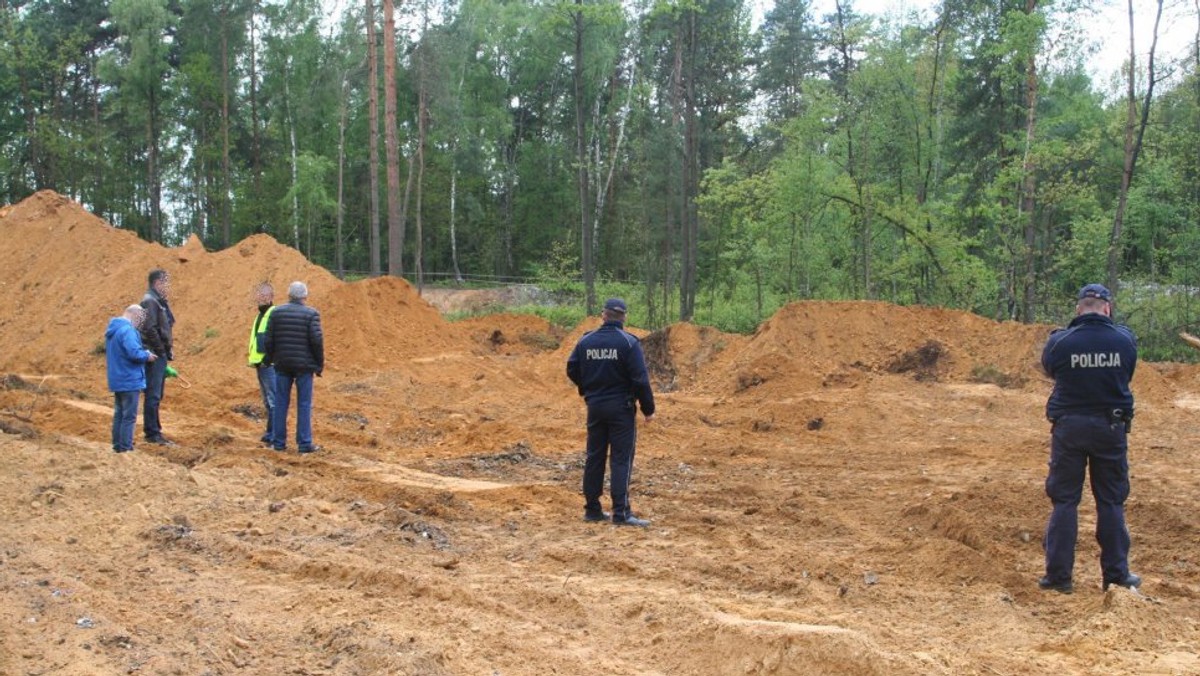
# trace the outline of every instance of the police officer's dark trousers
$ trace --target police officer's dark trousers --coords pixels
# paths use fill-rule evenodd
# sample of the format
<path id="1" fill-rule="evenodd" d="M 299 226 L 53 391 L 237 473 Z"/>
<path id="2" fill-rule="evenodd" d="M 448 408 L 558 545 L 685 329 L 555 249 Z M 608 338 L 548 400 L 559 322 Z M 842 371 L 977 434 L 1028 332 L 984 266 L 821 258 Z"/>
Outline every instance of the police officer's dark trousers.
<path id="1" fill-rule="evenodd" d="M 606 458 L 610 466 L 610 491 L 613 504 L 613 518 L 619 520 L 630 516 L 628 489 L 635 452 L 636 436 L 636 410 L 632 402 L 618 401 L 588 403 L 587 434 L 587 453 L 583 479 L 583 490 L 588 511 L 601 511 L 600 497 L 603 493 L 603 488 Z"/>
<path id="2" fill-rule="evenodd" d="M 1053 427 L 1049 472 L 1046 482 L 1046 492 L 1054 507 L 1045 533 L 1046 573 L 1052 582 L 1071 581 L 1078 526 L 1078 506 L 1081 500 L 1085 468 L 1090 467 L 1090 482 L 1097 509 L 1096 537 L 1100 546 L 1103 580 L 1107 582 L 1123 580 L 1129 574 L 1128 561 L 1130 538 L 1125 522 L 1124 503 L 1130 492 L 1127 450 L 1127 435 L 1123 421 L 1110 421 L 1109 416 L 1068 413 L 1058 418 Z"/>

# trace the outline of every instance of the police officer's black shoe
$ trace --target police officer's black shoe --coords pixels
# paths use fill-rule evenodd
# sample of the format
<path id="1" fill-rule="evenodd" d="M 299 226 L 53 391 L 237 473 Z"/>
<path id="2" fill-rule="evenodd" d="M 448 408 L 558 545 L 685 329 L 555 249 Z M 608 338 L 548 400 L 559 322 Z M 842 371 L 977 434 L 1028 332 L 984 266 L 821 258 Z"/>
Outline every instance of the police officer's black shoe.
<path id="1" fill-rule="evenodd" d="M 1124 578 L 1117 580 L 1105 581 L 1103 584 L 1103 590 L 1106 591 L 1113 585 L 1130 589 L 1138 587 L 1142 584 L 1142 579 L 1137 575 L 1133 573 L 1128 573 Z"/>
<path id="2" fill-rule="evenodd" d="M 589 509 L 585 511 L 583 519 L 586 522 L 601 522 L 609 520 L 611 513 L 600 510 L 593 510 Z"/>
<path id="3" fill-rule="evenodd" d="M 650 526 L 650 521 L 638 518 L 630 514 L 629 516 L 622 518 L 613 516 L 612 523 L 619 526 L 632 526 L 644 528 Z"/>
<path id="4" fill-rule="evenodd" d="M 1061 581 L 1057 582 L 1053 581 L 1047 576 L 1043 576 L 1038 583 L 1039 588 L 1044 591 L 1055 591 L 1064 594 L 1073 594 L 1073 584 L 1071 580 Z"/>

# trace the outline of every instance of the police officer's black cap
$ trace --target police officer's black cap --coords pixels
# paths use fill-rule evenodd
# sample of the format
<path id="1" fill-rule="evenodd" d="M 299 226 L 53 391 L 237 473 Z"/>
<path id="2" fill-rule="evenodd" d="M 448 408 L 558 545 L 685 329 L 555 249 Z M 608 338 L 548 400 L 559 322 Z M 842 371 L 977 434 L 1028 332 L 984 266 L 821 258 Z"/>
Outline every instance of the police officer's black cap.
<path id="1" fill-rule="evenodd" d="M 1112 294 L 1106 287 L 1100 284 L 1093 283 L 1082 287 L 1078 294 L 1078 299 L 1081 300 L 1088 298 L 1096 298 L 1108 302 L 1112 302 Z"/>
<path id="2" fill-rule="evenodd" d="M 627 307 L 625 301 L 620 298 L 609 298 L 604 305 L 604 309 L 608 311 L 617 312 L 624 314 L 627 312 Z"/>

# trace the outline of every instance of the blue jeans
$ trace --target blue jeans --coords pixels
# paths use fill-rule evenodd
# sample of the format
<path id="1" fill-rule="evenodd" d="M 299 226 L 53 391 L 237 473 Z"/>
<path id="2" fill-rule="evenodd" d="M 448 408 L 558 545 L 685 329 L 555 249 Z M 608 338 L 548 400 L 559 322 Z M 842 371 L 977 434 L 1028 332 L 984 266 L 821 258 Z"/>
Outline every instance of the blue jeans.
<path id="1" fill-rule="evenodd" d="M 583 480 L 583 489 L 586 510 L 593 512 L 601 511 L 600 499 L 603 489 L 606 459 L 610 469 L 610 492 L 613 504 L 612 517 L 618 520 L 631 516 L 628 493 L 636 442 L 636 411 L 631 402 L 619 402 L 588 404 L 587 429 L 587 451 Z"/>
<path id="2" fill-rule="evenodd" d="M 266 430 L 261 440 L 265 442 L 273 442 L 275 389 L 275 371 L 271 365 L 256 367 L 258 381 L 265 411 L 266 425 Z"/>
<path id="3" fill-rule="evenodd" d="M 112 447 L 114 451 L 121 452 L 133 450 L 133 441 L 137 410 L 140 393 L 138 390 L 120 392 L 114 392 L 114 409 L 112 431 Z"/>
<path id="4" fill-rule="evenodd" d="M 1054 423 L 1048 476 L 1045 483 L 1046 492 L 1052 503 L 1053 508 L 1046 530 L 1044 543 L 1047 575 L 1052 582 L 1064 582 L 1072 579 L 1078 526 L 1078 506 L 1081 501 L 1086 468 L 1090 477 L 1090 486 L 1096 505 L 1096 538 L 1099 544 L 1102 573 L 1104 582 L 1116 582 L 1125 579 L 1129 572 L 1128 559 L 1130 536 L 1126 526 L 1124 504 L 1130 492 L 1126 431 L 1122 422 L 1112 423 L 1103 415 L 1065 414 Z"/>
<path id="5" fill-rule="evenodd" d="M 310 449 L 313 443 L 311 422 L 314 373 L 287 373 L 276 370 L 274 400 L 273 426 L 271 444 L 277 450 L 286 449 L 287 429 L 287 418 L 290 401 L 291 390 L 294 382 L 297 393 L 297 409 L 296 440 L 300 450 Z"/>
<path id="6" fill-rule="evenodd" d="M 167 359 L 161 357 L 151 362 L 147 362 L 145 367 L 146 383 L 143 416 L 143 423 L 144 435 L 147 440 L 159 439 L 162 435 L 162 429 L 159 417 L 159 407 L 164 394 L 164 388 L 166 373 Z"/>

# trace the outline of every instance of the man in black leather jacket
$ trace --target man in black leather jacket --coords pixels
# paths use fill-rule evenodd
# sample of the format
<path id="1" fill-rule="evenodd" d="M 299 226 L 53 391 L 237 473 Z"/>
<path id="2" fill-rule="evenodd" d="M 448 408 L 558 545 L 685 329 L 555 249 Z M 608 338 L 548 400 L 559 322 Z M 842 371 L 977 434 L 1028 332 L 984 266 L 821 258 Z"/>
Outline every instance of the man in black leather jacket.
<path id="1" fill-rule="evenodd" d="M 162 269 L 153 269 L 148 276 L 148 288 L 140 304 L 145 309 L 145 318 L 139 330 L 144 346 L 157 356 L 146 364 L 146 384 L 143 411 L 144 438 L 151 443 L 166 445 L 173 444 L 163 435 L 159 412 L 160 404 L 164 394 L 167 363 L 173 360 L 173 329 L 175 318 L 168 302 L 171 281 L 169 273 Z"/>

